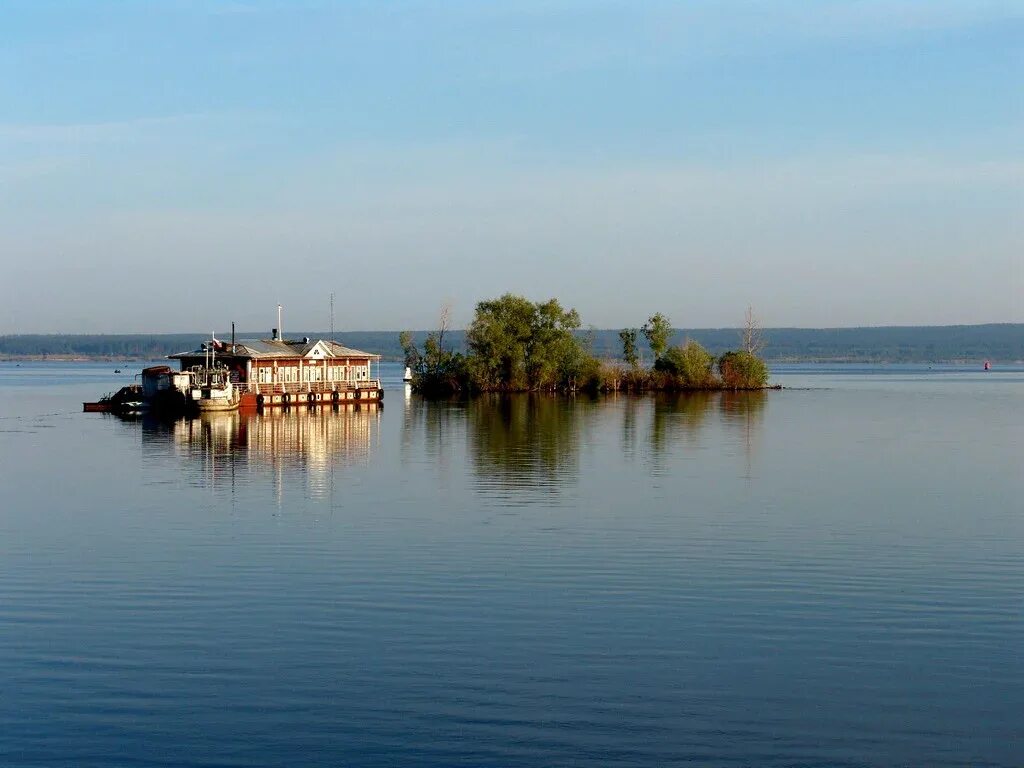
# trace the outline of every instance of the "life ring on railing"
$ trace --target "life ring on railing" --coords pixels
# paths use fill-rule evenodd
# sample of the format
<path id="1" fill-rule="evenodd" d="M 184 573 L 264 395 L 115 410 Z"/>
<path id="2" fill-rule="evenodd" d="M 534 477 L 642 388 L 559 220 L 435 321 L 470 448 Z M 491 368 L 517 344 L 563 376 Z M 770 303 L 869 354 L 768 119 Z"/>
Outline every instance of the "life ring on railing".
<path id="1" fill-rule="evenodd" d="M 308 393 L 307 396 L 307 402 L 311 404 L 315 403 L 316 394 L 312 393 Z"/>

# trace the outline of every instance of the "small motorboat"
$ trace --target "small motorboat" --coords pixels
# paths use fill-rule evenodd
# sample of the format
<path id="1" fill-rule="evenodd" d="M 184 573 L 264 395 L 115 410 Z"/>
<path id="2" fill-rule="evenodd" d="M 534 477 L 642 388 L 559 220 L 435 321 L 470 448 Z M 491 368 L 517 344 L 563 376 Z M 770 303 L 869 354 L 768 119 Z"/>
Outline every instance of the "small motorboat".
<path id="1" fill-rule="evenodd" d="M 403 382 L 407 383 L 411 383 L 413 379 L 411 368 L 408 366 L 406 366 L 404 371 Z"/>

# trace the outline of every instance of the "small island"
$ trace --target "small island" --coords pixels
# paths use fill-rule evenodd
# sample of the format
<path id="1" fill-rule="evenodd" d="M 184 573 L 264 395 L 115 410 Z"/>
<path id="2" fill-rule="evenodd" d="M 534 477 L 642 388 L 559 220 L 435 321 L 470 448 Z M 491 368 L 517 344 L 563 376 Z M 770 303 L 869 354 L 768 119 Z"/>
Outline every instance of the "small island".
<path id="1" fill-rule="evenodd" d="M 435 397 L 493 392 L 547 392 L 551 393 L 746 390 L 758 390 L 768 388 L 768 368 L 758 354 L 762 346 L 760 326 L 749 309 L 739 339 L 739 347 L 716 357 L 695 340 L 688 339 L 678 346 L 669 346 L 673 328 L 667 316 L 654 313 L 641 328 L 627 328 L 618 333 L 622 344 L 622 360 L 600 359 L 593 354 L 588 332 L 581 331 L 581 320 L 575 309 L 564 309 L 556 298 L 537 303 L 518 295 L 509 294 L 477 303 L 474 318 L 466 332 L 466 352 L 449 349 L 444 345 L 450 317 L 447 309 L 442 311 L 438 330 L 428 335 L 421 350 L 408 330 L 399 334 L 405 362 L 412 372 L 412 390 Z M 653 360 L 649 367 L 641 361 L 640 336 L 646 340 Z"/>

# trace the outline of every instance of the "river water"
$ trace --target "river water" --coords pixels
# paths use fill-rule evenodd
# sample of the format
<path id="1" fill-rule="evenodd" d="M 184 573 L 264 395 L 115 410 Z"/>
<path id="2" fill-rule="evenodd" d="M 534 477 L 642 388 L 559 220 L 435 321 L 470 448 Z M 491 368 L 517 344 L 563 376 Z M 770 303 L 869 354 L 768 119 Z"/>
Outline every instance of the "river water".
<path id="1" fill-rule="evenodd" d="M 777 369 L 782 391 L 743 395 L 478 399 L 470 403 L 430 403 L 405 395 L 398 366 L 385 366 L 385 407 L 217 417 L 168 423 L 80 413 L 82 403 L 131 380 L 108 364 L 0 364 L 0 765 L 7 766 L 990 766 L 1024 765 L 1024 369 L 808 366 Z"/>

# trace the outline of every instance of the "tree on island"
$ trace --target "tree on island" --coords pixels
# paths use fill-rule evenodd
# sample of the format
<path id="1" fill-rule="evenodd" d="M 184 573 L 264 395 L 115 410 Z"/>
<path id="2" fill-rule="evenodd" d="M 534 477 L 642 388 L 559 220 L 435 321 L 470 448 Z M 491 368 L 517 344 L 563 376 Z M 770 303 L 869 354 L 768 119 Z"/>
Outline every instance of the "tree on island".
<path id="1" fill-rule="evenodd" d="M 502 390 L 513 391 L 532 390 L 575 389 L 592 359 L 574 333 L 580 326 L 580 318 L 575 309 L 564 310 L 556 299 L 534 303 L 523 297 L 506 294 L 498 299 L 478 302 L 475 317 L 466 334 L 471 371 L 476 387 L 483 390 Z"/>
<path id="2" fill-rule="evenodd" d="M 637 346 L 638 332 L 634 327 L 630 329 L 624 329 L 619 332 L 619 337 L 622 343 L 623 349 L 623 360 L 632 370 L 636 370 L 639 365 L 639 358 Z"/>
<path id="3" fill-rule="evenodd" d="M 404 360 L 405 366 L 412 370 L 416 370 L 420 367 L 421 355 L 414 341 L 411 331 L 402 331 L 399 336 L 399 343 L 403 351 Z"/>
<path id="4" fill-rule="evenodd" d="M 763 329 L 760 322 L 753 312 L 753 307 L 748 305 L 745 315 L 744 322 L 744 326 L 740 332 L 741 349 L 749 355 L 756 356 L 760 355 L 764 348 L 765 344 Z"/>
<path id="5" fill-rule="evenodd" d="M 450 305 L 445 304 L 440 313 L 437 331 L 429 333 L 424 343 L 422 355 L 413 341 L 411 332 L 403 331 L 400 336 L 407 364 L 412 368 L 414 385 L 421 391 L 432 394 L 456 393 L 465 389 L 467 365 L 466 357 L 460 353 L 449 350 L 444 347 L 444 337 L 449 327 L 450 317 Z"/>
<path id="6" fill-rule="evenodd" d="M 754 352 L 760 346 L 760 328 L 749 309 L 741 340 L 745 348 L 725 353 L 717 360 L 718 376 L 715 372 L 715 357 L 695 340 L 687 339 L 681 346 L 668 347 L 673 330 L 667 317 L 655 312 L 640 329 L 650 346 L 655 359 L 651 369 L 640 369 L 636 329 L 623 329 L 619 334 L 628 371 L 619 364 L 595 359 L 588 338 L 580 333 L 580 318 L 575 309 L 565 309 L 556 298 L 536 303 L 522 296 L 506 294 L 498 298 L 479 302 L 472 322 L 466 332 L 467 354 L 446 350 L 443 340 L 448 327 L 449 309 L 442 310 L 438 331 L 428 334 L 421 353 L 407 331 L 399 335 L 406 361 L 414 369 L 413 389 L 429 395 L 481 392 L 574 391 L 682 391 L 728 389 L 758 389 L 767 386 L 768 368 Z"/>
<path id="7" fill-rule="evenodd" d="M 649 344 L 655 363 L 661 358 L 667 349 L 673 330 L 669 319 L 659 312 L 652 315 L 642 327 L 642 331 Z"/>

